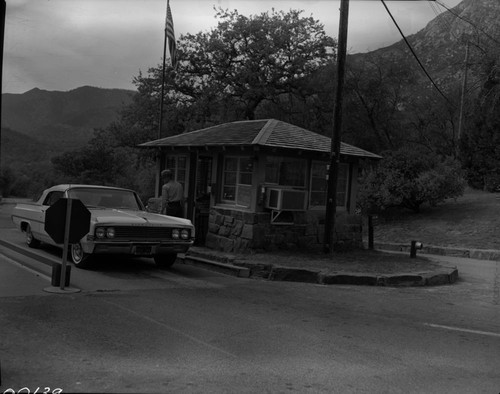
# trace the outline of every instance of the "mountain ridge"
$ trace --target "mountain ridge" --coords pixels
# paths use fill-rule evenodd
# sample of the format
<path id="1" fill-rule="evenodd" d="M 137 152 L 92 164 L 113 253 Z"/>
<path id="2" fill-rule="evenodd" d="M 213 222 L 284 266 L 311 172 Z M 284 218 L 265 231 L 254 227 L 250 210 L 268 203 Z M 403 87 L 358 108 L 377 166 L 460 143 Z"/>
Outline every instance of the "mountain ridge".
<path id="1" fill-rule="evenodd" d="M 38 148 L 48 150 L 48 156 L 52 156 L 84 146 L 93 135 L 95 129 L 107 127 L 110 123 L 119 119 L 120 110 L 131 103 L 136 92 L 131 90 L 102 88 L 89 86 L 83 86 L 67 91 L 50 91 L 34 88 L 20 94 L 6 93 L 2 94 L 2 133 L 18 133 L 8 141 L 2 141 L 2 161 L 9 156 L 9 150 L 20 152 L 16 144 L 22 143 L 22 135 L 29 137 L 27 144 L 39 144 Z M 478 86 L 483 82 L 481 70 L 483 59 L 482 51 L 496 44 L 500 54 L 500 0 L 464 0 L 449 11 L 443 12 L 416 33 L 407 37 L 422 63 L 440 87 L 456 88 L 461 81 L 464 74 L 466 44 L 464 38 L 470 43 L 470 66 L 469 70 L 470 86 Z M 392 45 L 372 51 L 349 55 L 349 59 L 357 61 L 373 55 L 390 58 L 392 62 L 401 58 L 401 64 L 416 69 L 415 73 L 420 84 L 416 89 L 429 85 L 404 41 L 400 40 Z M 420 94 L 414 87 L 409 87 L 407 95 Z M 32 159 L 32 155 L 27 153 L 23 158 L 27 163 Z"/>
<path id="2" fill-rule="evenodd" d="M 468 72 L 473 84 L 479 80 L 479 70 L 482 65 L 482 59 L 485 52 L 492 47 L 500 49 L 500 0 L 464 0 L 453 8 L 438 15 L 422 29 L 416 33 L 406 37 L 423 65 L 437 83 L 445 86 L 462 79 L 465 71 L 466 47 L 469 46 Z M 352 55 L 352 59 L 362 59 L 367 56 L 391 57 L 404 60 L 418 69 L 417 63 L 403 39 L 389 46 L 365 53 Z M 426 77 L 421 73 L 421 79 Z"/>
<path id="3" fill-rule="evenodd" d="M 64 150 L 70 150 L 80 147 L 93 136 L 94 129 L 105 127 L 114 121 L 119 119 L 120 110 L 131 103 L 135 92 L 121 89 L 106 89 L 88 86 L 83 86 L 66 92 L 60 91 L 50 91 L 34 88 L 22 94 L 6 93 L 2 95 L 2 128 L 6 128 L 45 142 L 49 141 L 60 146 Z"/>

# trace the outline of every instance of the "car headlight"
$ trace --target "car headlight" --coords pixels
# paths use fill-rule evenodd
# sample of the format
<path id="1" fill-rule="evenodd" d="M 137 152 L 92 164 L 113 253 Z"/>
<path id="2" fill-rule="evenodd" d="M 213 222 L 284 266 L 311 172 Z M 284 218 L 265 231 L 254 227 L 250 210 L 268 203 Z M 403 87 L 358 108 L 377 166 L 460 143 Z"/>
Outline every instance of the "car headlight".
<path id="1" fill-rule="evenodd" d="M 180 235 L 179 229 L 173 229 L 172 232 L 172 238 L 175 239 L 179 239 Z"/>
<path id="2" fill-rule="evenodd" d="M 188 239 L 189 237 L 189 231 L 187 229 L 183 229 L 181 232 L 181 238 L 184 239 Z"/>
<path id="3" fill-rule="evenodd" d="M 100 239 L 109 238 L 114 238 L 115 236 L 115 229 L 112 227 L 107 227 L 109 228 L 103 227 L 97 227 L 95 231 L 96 238 Z"/>
<path id="4" fill-rule="evenodd" d="M 113 227 L 109 227 L 108 229 L 107 227 L 106 236 L 109 238 L 114 238 L 115 236 L 115 229 Z"/>
<path id="5" fill-rule="evenodd" d="M 101 239 L 105 237 L 106 235 L 106 229 L 102 227 L 97 227 L 95 231 L 96 237 Z"/>

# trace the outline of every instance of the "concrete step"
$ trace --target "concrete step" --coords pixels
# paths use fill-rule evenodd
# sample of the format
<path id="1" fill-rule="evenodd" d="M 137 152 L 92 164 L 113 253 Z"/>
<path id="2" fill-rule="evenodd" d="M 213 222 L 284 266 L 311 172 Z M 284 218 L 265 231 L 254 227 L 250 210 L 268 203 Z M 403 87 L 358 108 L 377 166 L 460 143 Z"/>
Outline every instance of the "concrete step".
<path id="1" fill-rule="evenodd" d="M 179 257 L 183 262 L 185 264 L 209 270 L 232 276 L 244 278 L 249 278 L 250 274 L 250 270 L 247 268 L 234 265 L 228 263 L 224 263 L 203 257 L 187 254 L 183 256 L 180 255 Z"/>

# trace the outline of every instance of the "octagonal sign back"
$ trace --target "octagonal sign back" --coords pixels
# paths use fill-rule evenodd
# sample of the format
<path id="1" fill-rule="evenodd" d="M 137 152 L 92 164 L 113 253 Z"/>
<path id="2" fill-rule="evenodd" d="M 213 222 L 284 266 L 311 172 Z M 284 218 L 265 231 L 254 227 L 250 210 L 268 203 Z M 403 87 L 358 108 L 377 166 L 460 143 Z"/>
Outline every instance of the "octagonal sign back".
<path id="1" fill-rule="evenodd" d="M 60 244 L 64 243 L 64 237 L 66 221 L 67 206 L 69 199 L 65 198 L 61 198 L 46 210 L 44 229 L 47 233 L 55 242 Z M 71 199 L 70 225 L 69 232 L 69 238 L 68 242 L 72 244 L 76 243 L 89 232 L 91 213 L 79 199 Z"/>

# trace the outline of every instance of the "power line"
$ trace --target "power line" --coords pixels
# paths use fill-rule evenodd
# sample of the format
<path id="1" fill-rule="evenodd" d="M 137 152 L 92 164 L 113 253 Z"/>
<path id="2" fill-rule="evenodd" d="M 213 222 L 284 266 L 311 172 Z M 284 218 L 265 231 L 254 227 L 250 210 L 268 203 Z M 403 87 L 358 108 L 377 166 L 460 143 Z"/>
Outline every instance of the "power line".
<path id="1" fill-rule="evenodd" d="M 434 81 L 427 71 L 424 66 L 421 62 L 414 50 L 402 31 L 392 14 L 388 8 L 384 0 L 381 0 L 381 1 L 385 8 L 398 30 L 409 49 L 419 65 L 427 77 L 436 89 L 440 94 L 447 102 L 451 104 L 450 100 L 447 98 Z"/>
<path id="2" fill-rule="evenodd" d="M 439 17 L 442 13 L 439 8 L 439 5 L 436 5 L 431 2 L 429 2 L 429 4 L 434 11 L 436 17 L 435 19 L 438 24 L 442 27 L 449 31 L 450 35 L 454 37 L 456 39 L 458 39 L 454 33 L 452 29 L 452 26 L 450 22 L 444 17 Z"/>
<path id="3" fill-rule="evenodd" d="M 471 21 L 463 17 L 459 14 L 458 14 L 454 11 L 438 0 L 435 0 L 437 4 L 441 6 L 456 17 L 469 24 L 478 31 L 482 33 L 487 37 L 496 43 L 500 45 L 500 41 L 498 40 L 482 29 L 480 28 Z"/>
<path id="4" fill-rule="evenodd" d="M 433 11 L 437 18 L 440 14 L 440 13 L 438 9 L 436 9 L 435 4 L 434 6 L 433 2 L 428 2 L 428 3 L 430 7 Z"/>
<path id="5" fill-rule="evenodd" d="M 479 35 L 477 38 L 477 42 L 473 42 L 465 33 L 462 33 L 461 38 L 457 37 L 453 32 L 451 23 L 447 21 L 446 23 L 448 24 L 450 33 L 457 41 L 461 40 L 462 43 L 470 44 L 476 48 L 484 54 L 486 54 L 486 50 L 480 46 Z M 437 8 L 440 5 L 457 18 L 462 20 L 470 24 L 477 30 L 479 29 L 469 21 L 467 21 L 459 15 L 447 8 L 443 5 L 439 3 L 438 4 Z"/>

